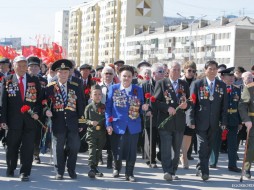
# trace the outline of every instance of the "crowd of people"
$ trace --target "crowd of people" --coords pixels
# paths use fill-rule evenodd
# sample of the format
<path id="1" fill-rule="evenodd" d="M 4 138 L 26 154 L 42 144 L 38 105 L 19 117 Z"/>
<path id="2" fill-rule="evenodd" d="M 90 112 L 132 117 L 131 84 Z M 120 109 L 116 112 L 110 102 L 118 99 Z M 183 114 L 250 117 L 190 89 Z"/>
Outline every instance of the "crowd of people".
<path id="1" fill-rule="evenodd" d="M 17 56 L 12 62 L 7 58 L 0 59 L 0 128 L 2 144 L 6 147 L 6 177 L 13 177 L 17 166 L 18 158 L 20 158 L 20 181 L 29 181 L 32 165 L 41 163 L 40 154 L 52 149 L 56 180 L 64 180 L 65 167 L 71 179 L 77 179 L 76 168 L 77 157 L 79 153 L 88 151 L 88 164 L 90 168 L 87 175 L 91 178 L 104 177 L 98 167 L 102 161 L 102 149 L 106 150 L 107 156 L 107 168 L 112 169 L 114 179 L 120 176 L 123 161 L 126 160 L 125 175 L 126 181 L 135 182 L 134 169 L 138 151 L 150 160 L 145 163 L 152 168 L 157 168 L 157 162 L 160 160 L 164 174 L 163 178 L 167 181 L 178 180 L 177 171 L 179 166 L 189 170 L 188 160 L 193 159 L 192 155 L 193 151 L 198 155 L 198 161 L 196 167 L 196 175 L 205 181 L 209 179 L 209 168 L 216 168 L 220 152 L 228 153 L 228 170 L 244 174 L 247 178 L 251 178 L 251 164 L 254 159 L 254 131 L 252 125 L 254 118 L 254 85 L 252 72 L 246 70 L 242 67 L 231 67 L 212 61 L 206 61 L 203 73 L 198 73 L 196 64 L 192 61 L 181 62 L 176 60 L 166 64 L 158 63 L 150 64 L 144 60 L 135 67 L 127 65 L 121 59 L 109 65 L 102 64 L 93 69 L 91 65 L 84 64 L 77 68 L 74 61 L 66 59 L 61 59 L 47 65 L 43 64 L 39 58 L 34 56 L 27 57 Z M 247 140 L 248 145 L 244 162 L 243 172 L 237 165 L 238 156 L 237 152 L 241 140 Z"/>

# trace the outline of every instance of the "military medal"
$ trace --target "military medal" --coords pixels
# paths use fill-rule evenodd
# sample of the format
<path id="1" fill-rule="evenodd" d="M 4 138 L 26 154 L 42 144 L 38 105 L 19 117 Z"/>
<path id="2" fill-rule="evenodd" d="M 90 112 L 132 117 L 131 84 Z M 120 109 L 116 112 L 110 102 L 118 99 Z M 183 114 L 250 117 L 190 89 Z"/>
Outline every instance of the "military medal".
<path id="1" fill-rule="evenodd" d="M 213 95 L 210 95 L 209 98 L 210 101 L 213 101 L 214 99 Z"/>

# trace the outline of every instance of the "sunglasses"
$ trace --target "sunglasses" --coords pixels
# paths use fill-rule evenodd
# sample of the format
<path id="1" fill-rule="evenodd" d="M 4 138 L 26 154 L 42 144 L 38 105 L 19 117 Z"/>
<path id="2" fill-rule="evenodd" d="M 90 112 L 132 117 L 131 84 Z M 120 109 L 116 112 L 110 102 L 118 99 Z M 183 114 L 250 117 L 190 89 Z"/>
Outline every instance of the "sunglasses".
<path id="1" fill-rule="evenodd" d="M 163 74 L 161 73 L 164 73 L 164 70 L 160 70 L 156 72 Z"/>
<path id="2" fill-rule="evenodd" d="M 113 73 L 105 73 L 105 75 L 113 75 Z"/>
<path id="3" fill-rule="evenodd" d="M 191 69 L 187 70 L 189 74 L 190 73 L 193 72 L 191 73 L 196 73 L 196 70 L 192 70 Z"/>

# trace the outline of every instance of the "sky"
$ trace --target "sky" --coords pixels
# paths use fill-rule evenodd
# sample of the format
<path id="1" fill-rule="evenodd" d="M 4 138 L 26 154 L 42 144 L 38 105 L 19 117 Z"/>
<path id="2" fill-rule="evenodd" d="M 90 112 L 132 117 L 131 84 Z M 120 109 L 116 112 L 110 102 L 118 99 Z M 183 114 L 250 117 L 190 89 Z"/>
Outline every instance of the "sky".
<path id="1" fill-rule="evenodd" d="M 22 43 L 35 43 L 35 35 L 43 35 L 52 39 L 54 34 L 54 20 L 55 12 L 63 10 L 67 10 L 71 7 L 89 0 L 7 0 L 0 0 L 0 38 L 7 37 L 22 37 Z M 207 14 L 206 19 L 214 19 L 220 16 L 233 14 L 237 16 L 242 15 L 254 17 L 254 11 L 253 0 L 164 0 L 164 16 L 179 17 L 176 13 L 179 13 L 185 17 L 193 16 L 197 18 Z M 158 0 L 151 0 L 156 1 Z"/>

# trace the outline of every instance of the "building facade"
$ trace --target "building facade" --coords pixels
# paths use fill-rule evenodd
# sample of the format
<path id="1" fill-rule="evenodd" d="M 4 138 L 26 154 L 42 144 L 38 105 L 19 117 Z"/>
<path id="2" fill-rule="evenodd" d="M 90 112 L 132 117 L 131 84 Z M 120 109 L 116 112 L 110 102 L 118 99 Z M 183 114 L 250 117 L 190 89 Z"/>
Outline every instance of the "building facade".
<path id="1" fill-rule="evenodd" d="M 68 43 L 69 25 L 69 12 L 68 10 L 64 10 L 62 11 L 56 12 L 55 17 L 55 21 L 54 38 L 54 43 L 55 41 L 58 45 L 62 46 L 64 51 L 65 51 L 66 55 L 68 54 Z"/>
<path id="2" fill-rule="evenodd" d="M 148 30 L 149 26 L 153 26 L 158 27 L 163 25 L 163 14 L 164 0 L 92 0 L 94 1 L 87 2 L 71 8 L 70 12 L 69 33 L 68 54 L 68 58 L 75 60 L 78 65 L 85 63 L 91 64 L 95 66 L 100 62 L 111 63 L 118 59 L 127 60 L 126 49 L 126 37 L 133 35 L 133 33 L 139 33 Z"/>
<path id="3" fill-rule="evenodd" d="M 14 49 L 17 50 L 21 50 L 21 37 L 15 38 L 9 37 L 11 38 L 0 38 L 0 46 L 9 46 Z"/>
<path id="4" fill-rule="evenodd" d="M 191 59 L 197 63 L 199 71 L 203 70 L 205 61 L 214 60 L 221 64 L 225 64 L 229 67 L 234 66 L 242 66 L 248 70 L 254 63 L 254 19 L 247 17 L 243 17 L 230 19 L 222 17 L 215 21 L 207 21 L 201 20 L 192 24 L 184 24 L 173 26 L 165 26 L 162 28 L 156 28 L 150 27 L 148 31 L 137 34 L 126 38 L 127 58 L 126 63 L 134 66 L 139 62 L 144 59 L 152 63 L 159 62 L 166 63 L 171 60 L 176 59 L 184 61 Z"/>

